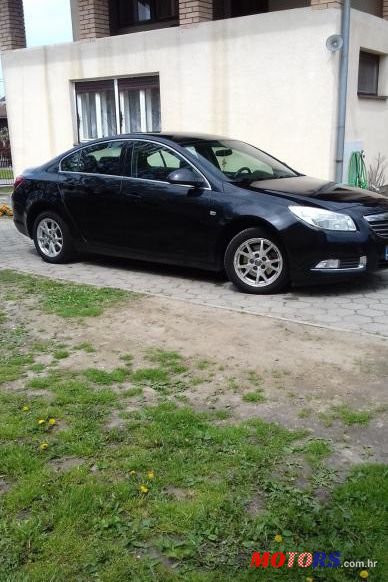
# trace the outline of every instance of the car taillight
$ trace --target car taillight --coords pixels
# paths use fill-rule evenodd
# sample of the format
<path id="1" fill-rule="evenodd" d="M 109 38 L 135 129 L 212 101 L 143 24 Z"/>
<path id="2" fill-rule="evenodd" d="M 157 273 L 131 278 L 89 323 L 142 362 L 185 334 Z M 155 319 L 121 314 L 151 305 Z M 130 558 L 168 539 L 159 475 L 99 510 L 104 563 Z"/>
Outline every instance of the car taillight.
<path id="1" fill-rule="evenodd" d="M 24 182 L 24 177 L 22 176 L 17 176 L 14 182 L 14 190 Z"/>

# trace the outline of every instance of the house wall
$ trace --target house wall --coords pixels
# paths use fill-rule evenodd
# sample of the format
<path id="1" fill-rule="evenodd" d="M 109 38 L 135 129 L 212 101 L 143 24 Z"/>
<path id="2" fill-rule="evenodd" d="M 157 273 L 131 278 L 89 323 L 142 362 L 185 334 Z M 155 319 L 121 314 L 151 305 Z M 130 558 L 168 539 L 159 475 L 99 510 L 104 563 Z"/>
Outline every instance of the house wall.
<path id="1" fill-rule="evenodd" d="M 340 13 L 338 9 L 315 10 L 310 7 L 188 26 L 157 30 L 53 46 L 14 51 L 3 54 L 3 61 L 14 162 L 17 173 L 26 167 L 40 164 L 73 145 L 75 139 L 72 80 L 156 73 L 160 74 L 162 129 L 210 132 L 239 138 L 263 148 L 303 172 L 324 177 L 332 177 L 334 172 L 334 156 L 338 66 L 339 56 L 328 52 L 325 46 L 326 37 L 340 30 Z"/>
<path id="2" fill-rule="evenodd" d="M 388 21 L 356 11 L 352 11 L 350 52 L 347 109 L 347 128 L 346 133 L 347 151 L 358 149 L 364 149 L 367 157 L 367 163 L 373 163 L 379 152 L 388 159 L 388 100 L 376 100 L 357 97 L 359 52 L 361 48 L 370 51 L 388 54 Z M 379 94 L 388 96 L 388 57 L 383 55 L 381 63 L 380 72 Z M 347 176 L 348 168 L 344 168 Z"/>

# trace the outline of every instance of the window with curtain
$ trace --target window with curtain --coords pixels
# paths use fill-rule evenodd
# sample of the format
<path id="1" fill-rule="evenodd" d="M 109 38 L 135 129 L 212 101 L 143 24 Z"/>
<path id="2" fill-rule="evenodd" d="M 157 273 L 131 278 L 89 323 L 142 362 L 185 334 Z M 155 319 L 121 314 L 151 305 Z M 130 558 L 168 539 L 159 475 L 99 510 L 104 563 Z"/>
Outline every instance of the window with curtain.
<path id="1" fill-rule="evenodd" d="M 78 125 L 79 141 L 85 141 L 98 138 L 111 136 L 116 134 L 116 114 L 114 85 L 113 81 L 94 81 L 86 82 L 76 83 L 76 94 Z"/>
<path id="2" fill-rule="evenodd" d="M 366 52 L 360 50 L 358 83 L 358 94 L 365 95 L 377 96 L 378 94 L 380 59 L 380 55 Z"/>
<path id="3" fill-rule="evenodd" d="M 159 83 L 158 78 L 152 77 L 147 78 L 129 79 L 120 79 L 118 83 L 120 106 L 120 133 L 125 133 L 147 131 L 160 131 L 160 100 Z"/>
<path id="4" fill-rule="evenodd" d="M 155 75 L 133 78 L 124 78 L 102 81 L 75 82 L 78 140 L 82 142 L 124 133 L 136 132 L 159 131 L 161 124 L 159 78 Z"/>

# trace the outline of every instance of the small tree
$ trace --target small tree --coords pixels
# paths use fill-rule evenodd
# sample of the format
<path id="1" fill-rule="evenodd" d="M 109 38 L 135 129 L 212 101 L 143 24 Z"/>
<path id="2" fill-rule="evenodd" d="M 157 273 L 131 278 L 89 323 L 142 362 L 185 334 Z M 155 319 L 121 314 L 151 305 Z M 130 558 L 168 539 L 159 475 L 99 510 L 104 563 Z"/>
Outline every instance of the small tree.
<path id="1" fill-rule="evenodd" d="M 374 164 L 369 165 L 368 173 L 368 177 L 369 189 L 373 191 L 382 193 L 386 193 L 387 187 L 387 181 L 386 177 L 387 163 L 386 158 L 379 153 L 376 159 Z"/>

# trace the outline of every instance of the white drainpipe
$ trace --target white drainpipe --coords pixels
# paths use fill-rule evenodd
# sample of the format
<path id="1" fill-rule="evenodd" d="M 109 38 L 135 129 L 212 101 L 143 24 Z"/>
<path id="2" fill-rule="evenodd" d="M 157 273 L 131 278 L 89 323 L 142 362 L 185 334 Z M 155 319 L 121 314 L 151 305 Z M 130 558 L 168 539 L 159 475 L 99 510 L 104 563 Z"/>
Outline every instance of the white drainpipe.
<path id="1" fill-rule="evenodd" d="M 350 32 L 351 0 L 344 0 L 342 11 L 342 31 L 343 45 L 341 51 L 340 71 L 339 78 L 338 109 L 337 133 L 336 154 L 336 179 L 337 183 L 343 183 L 344 159 L 345 131 L 346 125 L 347 86 L 348 82 L 348 70 L 349 52 Z"/>

